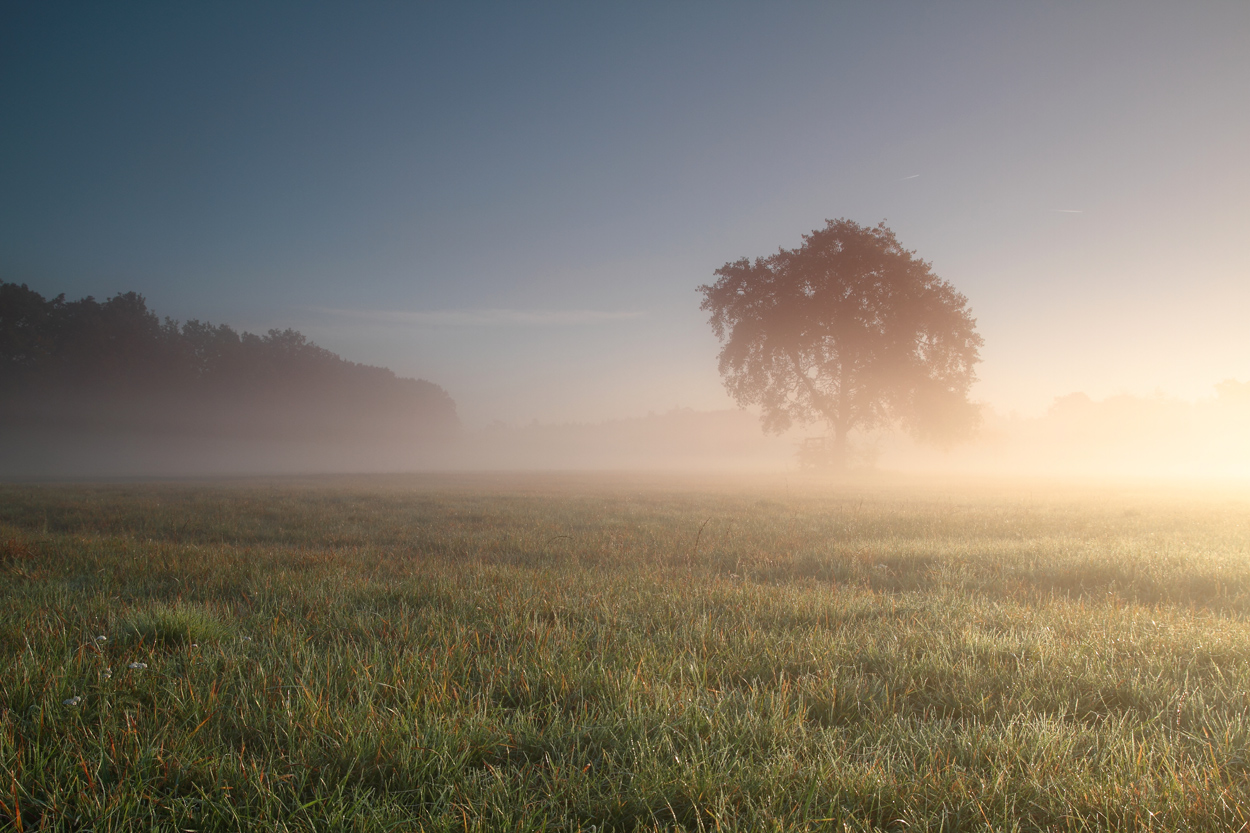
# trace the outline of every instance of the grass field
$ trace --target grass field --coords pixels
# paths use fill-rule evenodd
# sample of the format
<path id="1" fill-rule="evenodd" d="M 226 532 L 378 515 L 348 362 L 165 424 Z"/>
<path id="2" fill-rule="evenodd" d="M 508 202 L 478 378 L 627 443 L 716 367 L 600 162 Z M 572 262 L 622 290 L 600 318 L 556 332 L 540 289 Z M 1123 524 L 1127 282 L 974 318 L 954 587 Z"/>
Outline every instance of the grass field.
<path id="1" fill-rule="evenodd" d="M 1250 492 L 1014 484 L 710 482 L 642 477 L 427 477 L 206 483 L 0 486 L 0 823 L 16 830 L 891 830 L 1250 830 Z"/>

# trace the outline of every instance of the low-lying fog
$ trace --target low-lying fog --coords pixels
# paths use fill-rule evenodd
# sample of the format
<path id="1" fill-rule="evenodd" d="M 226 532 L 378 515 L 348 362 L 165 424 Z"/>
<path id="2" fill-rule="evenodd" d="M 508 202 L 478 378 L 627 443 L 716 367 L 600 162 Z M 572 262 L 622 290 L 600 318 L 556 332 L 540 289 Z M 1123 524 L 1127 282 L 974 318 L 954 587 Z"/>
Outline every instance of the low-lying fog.
<path id="1" fill-rule="evenodd" d="M 387 432 L 388 439 L 375 438 L 366 429 L 350 439 L 318 439 L 294 437 L 187 436 L 166 430 L 112 431 L 29 426 L 0 434 L 0 477 L 15 478 L 186 476 L 352 472 L 527 470 L 800 471 L 803 440 L 823 435 L 819 426 L 796 429 L 782 436 L 764 434 L 754 413 L 734 410 L 704 411 L 683 410 L 591 424 L 503 424 L 414 439 Z M 1143 398 L 1124 395 L 1097 401 L 1078 393 L 1057 398 L 1047 413 L 1038 417 L 1007 416 L 986 407 L 977 438 L 947 450 L 920 445 L 901 433 L 860 434 L 853 439 L 852 472 L 910 472 L 1009 475 L 1062 475 L 1250 479 L 1250 383 L 1230 381 L 1217 385 L 1211 397 L 1195 402 L 1163 397 Z"/>

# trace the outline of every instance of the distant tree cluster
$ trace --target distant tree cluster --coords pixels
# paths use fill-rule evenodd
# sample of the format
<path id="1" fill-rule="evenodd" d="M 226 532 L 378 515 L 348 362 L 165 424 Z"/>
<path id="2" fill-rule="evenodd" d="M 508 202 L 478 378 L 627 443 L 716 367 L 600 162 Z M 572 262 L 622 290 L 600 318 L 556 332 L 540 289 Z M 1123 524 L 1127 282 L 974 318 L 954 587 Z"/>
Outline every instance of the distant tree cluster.
<path id="1" fill-rule="evenodd" d="M 312 439 L 430 438 L 447 435 L 459 427 L 454 402 L 442 388 L 428 381 L 400 378 L 388 369 L 349 362 L 311 342 L 294 330 L 270 330 L 264 337 L 198 321 L 159 320 L 136 292 L 121 293 L 101 303 L 90 297 L 68 302 L 63 295 L 48 300 L 23 284 L 0 282 L 0 426 L 59 427 L 76 430 L 149 430 L 206 435 Z"/>

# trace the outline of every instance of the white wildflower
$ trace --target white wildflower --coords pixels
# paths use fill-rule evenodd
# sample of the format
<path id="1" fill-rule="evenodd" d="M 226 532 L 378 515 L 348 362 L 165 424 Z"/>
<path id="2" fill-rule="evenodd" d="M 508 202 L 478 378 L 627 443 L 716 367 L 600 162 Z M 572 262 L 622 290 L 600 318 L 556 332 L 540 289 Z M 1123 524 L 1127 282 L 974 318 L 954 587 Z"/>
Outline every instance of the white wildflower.
<path id="1" fill-rule="evenodd" d="M 148 667 L 146 663 L 140 662 L 133 662 L 128 665 L 128 669 L 137 670 L 142 670 Z"/>

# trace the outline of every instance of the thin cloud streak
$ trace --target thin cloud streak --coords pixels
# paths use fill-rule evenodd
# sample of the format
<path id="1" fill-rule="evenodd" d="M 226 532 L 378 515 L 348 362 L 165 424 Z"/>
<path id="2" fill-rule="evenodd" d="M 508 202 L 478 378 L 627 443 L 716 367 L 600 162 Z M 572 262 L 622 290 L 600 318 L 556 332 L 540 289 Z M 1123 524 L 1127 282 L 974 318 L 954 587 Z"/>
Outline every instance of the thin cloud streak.
<path id="1" fill-rule="evenodd" d="M 565 310 L 535 309 L 527 310 L 494 308 L 420 311 L 378 310 L 360 310 L 325 308 L 314 308 L 313 311 L 331 316 L 384 325 L 415 327 L 493 327 L 522 326 L 531 327 L 564 326 L 642 318 L 645 313 L 634 311 L 612 311 L 579 309 Z"/>

